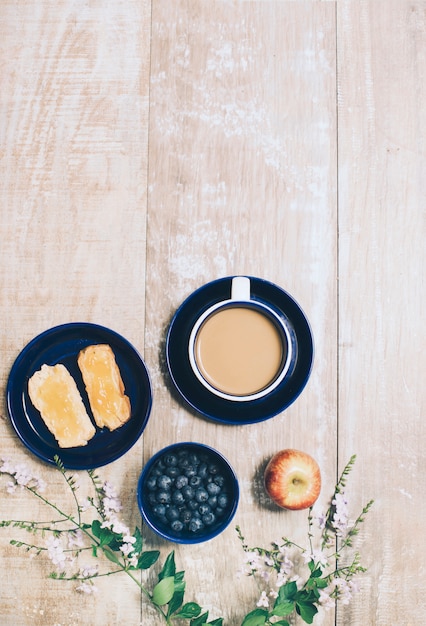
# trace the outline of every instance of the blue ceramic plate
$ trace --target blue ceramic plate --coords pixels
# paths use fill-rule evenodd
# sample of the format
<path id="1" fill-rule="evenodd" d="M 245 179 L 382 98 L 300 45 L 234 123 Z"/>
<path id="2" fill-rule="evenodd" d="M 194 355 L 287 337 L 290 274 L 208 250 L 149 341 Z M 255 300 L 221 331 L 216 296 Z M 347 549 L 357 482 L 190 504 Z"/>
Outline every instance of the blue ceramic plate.
<path id="1" fill-rule="evenodd" d="M 244 402 L 235 402 L 221 398 L 211 393 L 198 381 L 191 368 L 188 353 L 188 343 L 192 327 L 200 315 L 212 305 L 230 297 L 232 276 L 211 282 L 201 287 L 190 295 L 177 310 L 172 320 L 168 331 L 166 343 L 166 354 L 168 369 L 172 380 L 177 390 L 185 402 L 203 416 L 217 422 L 235 425 L 255 423 L 271 418 L 284 410 L 293 403 L 303 390 L 309 378 L 312 369 L 314 352 L 312 332 L 308 320 L 298 304 L 287 292 L 270 282 L 254 277 L 250 277 L 252 299 L 264 302 L 287 320 L 290 328 L 295 355 L 291 372 L 275 390 L 262 398 Z"/>
<path id="2" fill-rule="evenodd" d="M 55 455 L 60 457 L 65 467 L 71 469 L 91 469 L 105 465 L 119 458 L 131 448 L 140 437 L 148 421 L 152 403 L 152 394 L 150 380 L 145 364 L 136 350 L 128 341 L 114 331 L 94 324 L 84 323 L 71 323 L 49 329 L 33 339 L 21 352 L 12 367 L 7 384 L 7 402 L 10 419 L 17 434 L 23 443 L 30 451 L 43 460 L 53 464 Z M 64 364 L 76 381 L 89 415 L 91 415 L 90 409 L 80 371 L 77 364 L 78 352 L 89 344 L 108 343 L 114 352 L 132 408 L 132 415 L 128 422 L 114 431 L 98 428 L 96 433 L 86 446 L 71 448 L 60 448 L 55 439 L 45 425 L 37 409 L 33 406 L 28 394 L 28 380 L 43 364 L 54 365 L 58 363 Z"/>

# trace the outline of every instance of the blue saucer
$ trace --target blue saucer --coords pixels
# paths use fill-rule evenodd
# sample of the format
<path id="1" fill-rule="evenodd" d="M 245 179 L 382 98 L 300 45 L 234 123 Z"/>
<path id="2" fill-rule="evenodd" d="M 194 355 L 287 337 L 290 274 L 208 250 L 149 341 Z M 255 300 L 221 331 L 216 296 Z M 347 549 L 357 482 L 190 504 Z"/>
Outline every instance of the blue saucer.
<path id="1" fill-rule="evenodd" d="M 213 281 L 201 287 L 190 295 L 177 310 L 170 324 L 166 341 L 166 358 L 170 377 L 183 400 L 192 408 L 203 416 L 216 422 L 234 425 L 251 424 L 269 419 L 288 408 L 302 392 L 309 378 L 312 369 L 314 352 L 312 332 L 308 320 L 298 304 L 287 292 L 270 282 L 250 276 L 251 288 L 251 297 L 267 304 L 287 320 L 291 330 L 295 352 L 295 357 L 291 372 L 277 388 L 268 395 L 258 399 L 244 402 L 237 402 L 220 398 L 209 391 L 199 382 L 192 370 L 188 354 L 188 343 L 192 327 L 200 315 L 212 305 L 230 297 L 232 276 Z"/>
<path id="2" fill-rule="evenodd" d="M 7 403 L 10 420 L 18 436 L 26 447 L 39 458 L 54 465 L 54 456 L 58 455 L 67 469 L 91 469 L 105 465 L 119 458 L 133 446 L 141 435 L 148 421 L 152 403 L 152 394 L 150 381 L 147 369 L 140 355 L 128 341 L 112 330 L 91 323 L 71 323 L 49 329 L 33 339 L 20 353 L 12 367 L 7 384 Z M 28 394 L 28 379 L 45 363 L 51 365 L 62 363 L 70 372 L 77 384 L 89 415 L 91 415 L 90 409 L 80 371 L 77 364 L 77 356 L 80 350 L 89 344 L 108 343 L 114 352 L 132 408 L 132 415 L 128 422 L 112 432 L 105 428 L 99 429 L 86 446 L 71 448 L 60 448 L 55 439 L 45 425 L 38 411 L 33 405 Z"/>

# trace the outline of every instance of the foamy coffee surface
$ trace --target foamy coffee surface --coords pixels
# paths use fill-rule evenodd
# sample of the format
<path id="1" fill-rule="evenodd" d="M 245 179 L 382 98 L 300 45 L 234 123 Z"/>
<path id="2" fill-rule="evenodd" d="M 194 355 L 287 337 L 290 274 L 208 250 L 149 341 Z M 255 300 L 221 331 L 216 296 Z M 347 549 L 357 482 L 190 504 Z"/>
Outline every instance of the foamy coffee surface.
<path id="1" fill-rule="evenodd" d="M 279 374 L 287 352 L 281 333 L 269 317 L 253 308 L 241 306 L 232 306 L 219 310 L 207 318 L 198 331 L 195 343 L 195 357 L 199 370 L 206 381 L 216 389 L 224 393 L 237 396 L 250 395 L 265 389 Z"/>

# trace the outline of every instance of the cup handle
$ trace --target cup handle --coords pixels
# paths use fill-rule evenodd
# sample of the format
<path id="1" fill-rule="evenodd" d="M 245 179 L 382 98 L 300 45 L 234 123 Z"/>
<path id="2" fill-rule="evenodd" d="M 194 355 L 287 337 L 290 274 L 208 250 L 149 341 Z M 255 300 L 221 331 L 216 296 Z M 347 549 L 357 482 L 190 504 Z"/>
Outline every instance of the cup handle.
<path id="1" fill-rule="evenodd" d="M 248 277 L 241 276 L 237 276 L 232 279 L 231 292 L 231 299 L 241 301 L 250 301 L 250 281 Z"/>

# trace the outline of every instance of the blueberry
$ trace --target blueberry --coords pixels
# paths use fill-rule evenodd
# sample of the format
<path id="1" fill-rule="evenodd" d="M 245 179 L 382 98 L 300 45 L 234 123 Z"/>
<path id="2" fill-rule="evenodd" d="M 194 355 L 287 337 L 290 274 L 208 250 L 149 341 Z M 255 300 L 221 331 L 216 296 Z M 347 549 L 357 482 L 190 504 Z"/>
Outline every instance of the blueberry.
<path id="1" fill-rule="evenodd" d="M 211 463 L 208 468 L 208 470 L 211 475 L 215 475 L 219 473 L 220 469 L 218 465 L 214 463 Z"/>
<path id="2" fill-rule="evenodd" d="M 207 478 L 208 474 L 208 467 L 206 463 L 201 463 L 199 467 L 198 468 L 198 475 L 202 480 Z"/>
<path id="3" fill-rule="evenodd" d="M 193 465 L 188 465 L 188 467 L 186 467 L 184 471 L 184 475 L 189 478 L 196 476 L 197 472 L 196 467 Z"/>
<path id="4" fill-rule="evenodd" d="M 168 476 L 164 474 L 157 478 L 157 487 L 161 490 L 165 490 L 165 491 L 169 490 L 172 484 L 172 479 Z"/>
<path id="5" fill-rule="evenodd" d="M 221 487 L 223 487 L 225 483 L 225 477 L 222 475 L 218 475 L 214 477 L 214 483 Z"/>
<path id="6" fill-rule="evenodd" d="M 175 532 L 180 532 L 183 530 L 184 526 L 184 524 L 178 519 L 176 519 L 172 521 L 170 525 L 171 529 Z"/>
<path id="7" fill-rule="evenodd" d="M 194 490 L 191 486 L 187 485 L 182 488 L 182 493 L 186 501 L 192 500 L 194 497 Z"/>
<path id="8" fill-rule="evenodd" d="M 179 511 L 177 507 L 171 506 L 167 508 L 166 512 L 166 516 L 169 521 L 177 520 L 179 517 Z"/>
<path id="9" fill-rule="evenodd" d="M 204 504 L 200 504 L 198 508 L 198 511 L 200 514 L 202 516 L 212 511 L 209 505 L 210 504 L 204 503 Z"/>
<path id="10" fill-rule="evenodd" d="M 157 497 L 156 492 L 152 491 L 153 492 L 149 492 L 147 496 L 147 499 L 150 504 L 155 505 L 157 502 Z"/>
<path id="11" fill-rule="evenodd" d="M 215 522 L 216 520 L 216 518 L 214 514 L 210 511 L 202 516 L 202 521 L 205 525 L 209 526 Z"/>
<path id="12" fill-rule="evenodd" d="M 189 509 L 183 508 L 185 509 L 181 509 L 180 514 L 180 520 L 181 520 L 183 524 L 189 524 L 189 523 L 192 518 L 192 513 Z"/>
<path id="13" fill-rule="evenodd" d="M 207 502 L 208 502 L 209 506 L 214 509 L 215 508 L 217 507 L 217 496 L 213 495 L 215 496 L 210 496 Z"/>
<path id="14" fill-rule="evenodd" d="M 190 500 L 187 504 L 188 508 L 192 511 L 196 511 L 198 509 L 199 503 L 195 500 Z"/>
<path id="15" fill-rule="evenodd" d="M 165 471 L 167 476 L 169 476 L 172 478 L 176 478 L 180 473 L 180 469 L 176 466 L 168 466 Z"/>
<path id="16" fill-rule="evenodd" d="M 166 512 L 166 507 L 162 504 L 157 504 L 153 507 L 153 511 L 154 515 L 159 516 L 157 517 L 164 516 Z"/>
<path id="17" fill-rule="evenodd" d="M 193 517 L 190 522 L 189 525 L 189 530 L 194 533 L 200 531 L 203 527 L 204 526 L 202 520 L 199 518 L 195 518 Z"/>
<path id="18" fill-rule="evenodd" d="M 172 453 L 168 454 L 164 457 L 164 462 L 166 466 L 175 466 L 178 464 L 178 460 L 176 455 Z"/>
<path id="19" fill-rule="evenodd" d="M 224 508 L 228 505 L 229 499 L 227 494 L 226 493 L 222 493 L 218 495 L 218 505 L 220 508 Z"/>
<path id="20" fill-rule="evenodd" d="M 188 485 L 188 479 L 187 477 L 183 475 L 180 475 L 176 477 L 175 482 L 175 486 L 177 489 L 181 489 L 186 486 Z"/>
<path id="21" fill-rule="evenodd" d="M 191 464 L 196 465 L 198 465 L 200 462 L 199 458 L 197 453 L 193 452 L 190 452 L 188 455 L 189 460 Z"/>
<path id="22" fill-rule="evenodd" d="M 209 493 L 202 487 L 200 487 L 196 489 L 195 493 L 195 497 L 196 501 L 200 503 L 203 502 L 207 501 L 209 497 Z"/>
<path id="23" fill-rule="evenodd" d="M 170 491 L 158 491 L 157 494 L 156 498 L 158 503 L 165 504 L 169 504 L 171 500 L 171 496 Z"/>
<path id="24" fill-rule="evenodd" d="M 185 499 L 181 491 L 177 490 L 172 492 L 171 497 L 172 502 L 177 505 L 182 505 L 185 501 Z"/>
<path id="25" fill-rule="evenodd" d="M 215 510 L 217 517 L 222 517 L 224 515 L 225 509 L 220 507 L 217 507 Z"/>
<path id="26" fill-rule="evenodd" d="M 155 475 L 150 474 L 147 479 L 146 484 L 146 486 L 148 490 L 153 491 L 156 489 L 157 485 L 157 479 Z"/>
<path id="27" fill-rule="evenodd" d="M 209 495 L 211 496 L 220 494 L 221 490 L 221 487 L 214 482 L 210 482 L 212 483 L 207 484 L 206 489 Z"/>
<path id="28" fill-rule="evenodd" d="M 179 458 L 178 460 L 178 464 L 180 468 L 187 468 L 190 464 L 189 458 L 185 452 L 181 453 Z"/>

